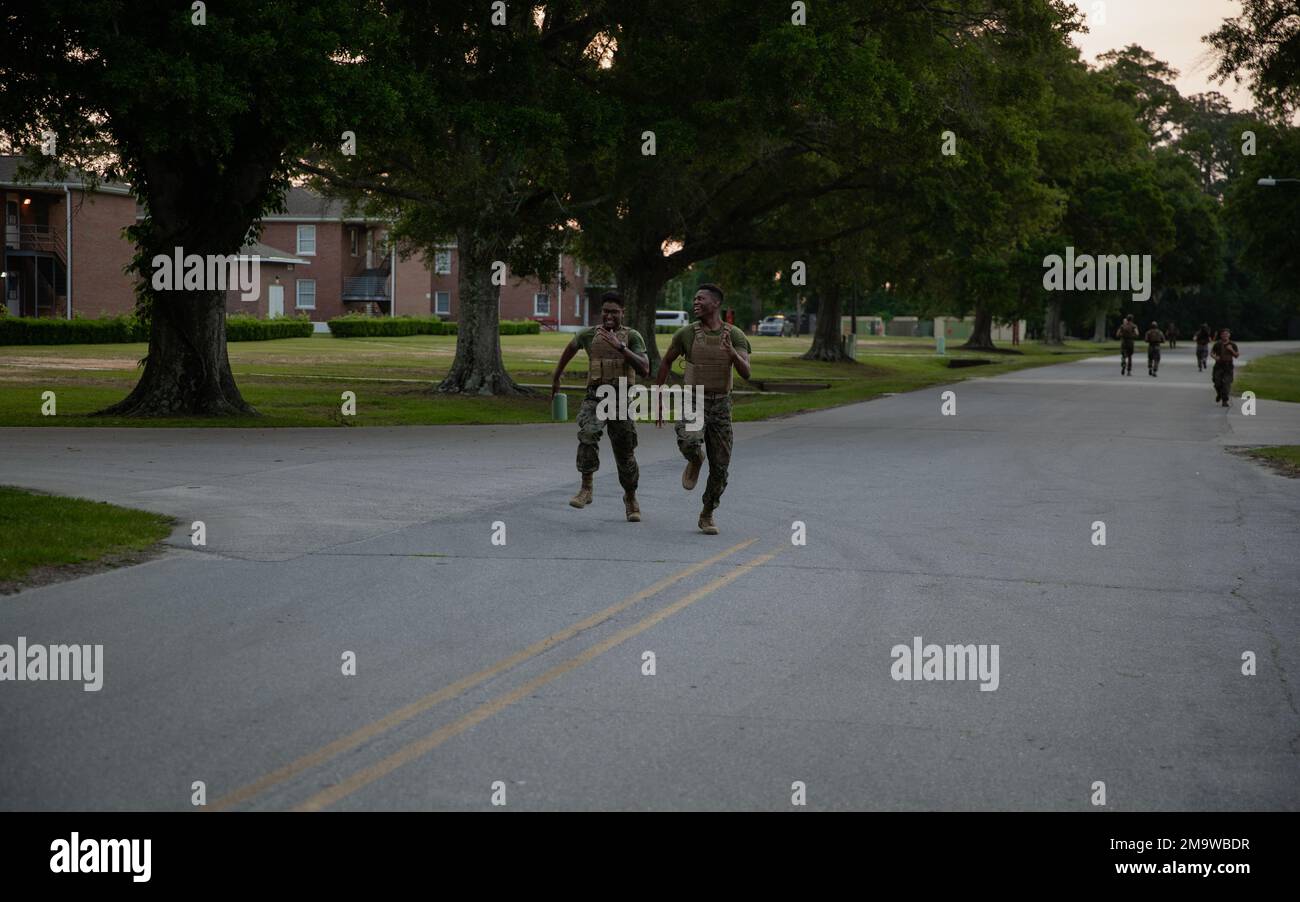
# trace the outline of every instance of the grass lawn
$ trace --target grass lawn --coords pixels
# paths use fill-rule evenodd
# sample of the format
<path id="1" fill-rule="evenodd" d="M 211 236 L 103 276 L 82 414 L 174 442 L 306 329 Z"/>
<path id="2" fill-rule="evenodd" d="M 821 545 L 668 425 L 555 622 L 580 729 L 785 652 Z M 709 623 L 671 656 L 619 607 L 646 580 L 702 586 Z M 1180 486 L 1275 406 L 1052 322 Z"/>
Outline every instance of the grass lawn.
<path id="1" fill-rule="evenodd" d="M 1252 361 L 1242 370 L 1233 387 L 1237 392 L 1254 391 L 1256 398 L 1300 403 L 1300 353 L 1263 356 Z"/>
<path id="2" fill-rule="evenodd" d="M 1288 445 L 1245 449 L 1245 453 L 1270 465 L 1289 476 L 1300 477 L 1300 445 Z"/>
<path id="3" fill-rule="evenodd" d="M 501 337 L 505 367 L 517 381 L 537 385 L 538 397 L 514 399 L 442 396 L 428 391 L 446 372 L 454 356 L 456 336 L 339 339 L 326 335 L 272 341 L 231 343 L 229 350 L 232 367 L 243 395 L 262 415 L 244 418 L 149 420 L 91 417 L 87 415 L 125 397 L 138 379 L 137 363 L 148 351 L 145 344 L 34 346 L 0 346 L 0 426 L 115 425 L 144 426 L 339 426 L 545 422 L 550 419 L 549 376 L 571 334 L 549 334 Z M 1062 348 L 1048 348 L 1031 341 L 1019 346 L 1023 354 L 982 354 L 951 349 L 947 358 L 935 355 L 932 339 L 886 338 L 859 339 L 859 363 L 827 364 L 797 359 L 811 345 L 811 338 L 752 337 L 754 379 L 820 380 L 831 383 L 831 389 L 805 393 L 737 395 L 735 419 L 754 420 L 870 399 L 881 395 L 1100 354 L 1118 354 L 1118 343 L 1073 342 Z M 571 422 L 585 381 L 586 358 L 581 353 L 570 365 L 564 379 Z M 994 363 L 966 369 L 947 369 L 947 361 L 954 357 L 981 357 Z M 357 416 L 342 417 L 340 394 L 347 389 L 357 393 Z M 47 390 L 56 392 L 57 416 L 41 416 L 41 394 Z M 666 348 L 667 335 L 659 335 L 660 348 Z M 749 388 L 738 379 L 736 389 Z"/>
<path id="4" fill-rule="evenodd" d="M 100 566 L 134 561 L 168 536 L 172 529 L 172 517 L 81 499 L 53 496 L 0 486 L 0 592 L 15 591 L 25 584 L 47 582 L 63 573 L 78 574 Z"/>

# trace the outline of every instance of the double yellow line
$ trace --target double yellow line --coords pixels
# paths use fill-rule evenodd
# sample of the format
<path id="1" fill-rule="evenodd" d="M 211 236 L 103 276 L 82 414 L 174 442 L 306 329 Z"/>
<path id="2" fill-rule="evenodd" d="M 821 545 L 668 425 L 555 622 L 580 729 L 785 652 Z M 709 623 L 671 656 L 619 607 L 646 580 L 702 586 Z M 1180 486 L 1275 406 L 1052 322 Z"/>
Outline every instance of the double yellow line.
<path id="1" fill-rule="evenodd" d="M 312 752 L 213 802 L 208 810 L 228 809 L 368 741 L 425 712 L 611 618 L 639 602 L 645 600 L 752 545 L 758 539 L 749 539 L 669 576 L 607 608 L 569 626 L 488 667 L 425 696 Z M 653 626 L 775 557 L 776 550 L 755 558 L 540 675 L 516 689 L 497 696 L 457 720 L 404 747 L 301 803 L 295 810 L 319 810 L 392 772 L 504 709 L 556 679 Z"/>

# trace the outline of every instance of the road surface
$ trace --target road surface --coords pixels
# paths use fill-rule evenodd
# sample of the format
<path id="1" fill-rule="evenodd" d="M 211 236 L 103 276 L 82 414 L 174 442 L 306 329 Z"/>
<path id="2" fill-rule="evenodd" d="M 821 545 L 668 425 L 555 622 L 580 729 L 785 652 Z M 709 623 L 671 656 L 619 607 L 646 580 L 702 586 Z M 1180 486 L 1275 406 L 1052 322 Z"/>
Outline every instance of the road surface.
<path id="1" fill-rule="evenodd" d="M 103 644 L 103 689 L 93 693 L 72 682 L 0 682 L 0 809 L 189 809 L 199 780 L 210 809 L 331 809 L 518 809 L 788 809 L 801 791 L 809 809 L 1091 809 L 1103 782 L 1107 809 L 1300 809 L 1300 655 L 1300 483 L 1226 451 L 1227 446 L 1300 441 L 1300 406 L 1262 401 L 1254 418 L 1219 408 L 1189 344 L 1165 355 L 1160 378 L 1119 376 L 1118 358 L 1087 360 L 970 381 L 778 421 L 738 425 L 731 479 L 711 538 L 695 531 L 701 487 L 684 493 L 671 430 L 640 427 L 643 523 L 626 524 L 607 444 L 592 507 L 575 511 L 574 425 L 284 430 L 5 429 L 0 482 L 163 511 L 181 519 L 168 552 L 151 562 L 0 598 L 0 642 Z M 899 680 L 895 648 L 914 643 L 997 648 L 997 679 Z M 941 391 L 956 391 L 956 416 L 941 415 Z M 207 546 L 189 544 L 194 520 L 205 522 Z M 1300 345 L 1243 346 L 1243 358 Z M 796 520 L 806 525 L 806 545 L 792 544 Z M 1242 674 L 1244 653 L 1254 653 L 1256 674 Z"/>

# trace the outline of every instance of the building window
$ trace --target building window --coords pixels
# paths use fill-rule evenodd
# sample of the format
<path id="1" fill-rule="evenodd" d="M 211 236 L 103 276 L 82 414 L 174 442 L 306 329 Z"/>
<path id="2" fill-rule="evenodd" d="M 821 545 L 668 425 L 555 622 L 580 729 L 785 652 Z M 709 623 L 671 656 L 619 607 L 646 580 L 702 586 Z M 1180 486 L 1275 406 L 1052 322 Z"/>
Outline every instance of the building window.
<path id="1" fill-rule="evenodd" d="M 451 250 L 440 250 L 435 252 L 434 259 L 434 274 L 447 275 L 451 273 Z"/>
<path id="2" fill-rule="evenodd" d="M 297 228 L 297 255 L 314 256 L 316 252 L 316 225 L 299 225 Z"/>
<path id="3" fill-rule="evenodd" d="M 545 293 L 536 293 L 534 301 L 534 316 L 550 316 L 550 310 L 549 295 Z"/>
<path id="4" fill-rule="evenodd" d="M 316 281 L 313 279 L 298 279 L 296 282 L 296 294 L 295 305 L 297 309 L 315 309 L 316 303 Z"/>
<path id="5" fill-rule="evenodd" d="M 434 313 L 438 315 L 450 315 L 450 304 L 451 296 L 449 291 L 437 291 L 435 294 L 435 302 Z"/>
<path id="6" fill-rule="evenodd" d="M 580 322 L 582 318 L 582 293 L 575 293 L 574 298 L 574 315 Z"/>
<path id="7" fill-rule="evenodd" d="M 574 262 L 574 278 L 582 278 L 582 268 L 580 262 L 575 259 Z"/>
<path id="8" fill-rule="evenodd" d="M 357 229 L 354 228 L 350 230 L 350 254 L 354 257 L 358 256 L 359 252 L 359 235 Z"/>

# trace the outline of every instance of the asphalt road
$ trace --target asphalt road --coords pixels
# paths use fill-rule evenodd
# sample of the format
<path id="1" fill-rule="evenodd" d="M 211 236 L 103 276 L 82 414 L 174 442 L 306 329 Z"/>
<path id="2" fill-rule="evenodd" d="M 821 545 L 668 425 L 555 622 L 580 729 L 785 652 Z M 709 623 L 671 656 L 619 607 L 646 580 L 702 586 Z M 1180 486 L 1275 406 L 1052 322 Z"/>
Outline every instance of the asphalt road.
<path id="1" fill-rule="evenodd" d="M 643 523 L 626 524 L 607 444 L 590 509 L 566 505 L 576 486 L 574 426 L 286 430 L 8 429 L 0 437 L 0 481 L 167 512 L 182 519 L 166 555 L 147 563 L 0 598 L 0 642 L 103 644 L 103 689 L 92 693 L 71 682 L 0 682 L 0 809 L 189 809 L 197 780 L 204 781 L 209 808 L 492 809 L 494 788 L 508 809 L 790 809 L 797 780 L 811 809 L 1089 809 L 1101 781 L 1108 809 L 1300 809 L 1300 649 L 1300 483 L 1226 451 L 1226 446 L 1300 441 L 1300 406 L 1262 401 L 1254 418 L 1217 407 L 1188 345 L 1166 354 L 1159 379 L 1119 376 L 1117 358 L 1090 360 L 955 384 L 957 415 L 941 416 L 941 387 L 765 424 L 741 424 L 716 538 L 695 532 L 700 492 L 684 493 L 671 430 L 640 427 Z M 893 648 L 922 643 L 997 646 L 997 681 L 895 680 Z M 206 523 L 207 547 L 190 547 L 191 521 Z M 1243 346 L 1243 358 L 1300 345 Z M 793 521 L 806 523 L 807 545 L 792 545 Z M 1254 652 L 1257 674 L 1242 675 L 1242 653 Z M 1106 545 L 1093 544 L 1094 521 L 1105 522 Z M 344 652 L 356 654 L 356 675 L 343 675 Z M 492 544 L 495 522 L 505 524 L 505 546 Z"/>

